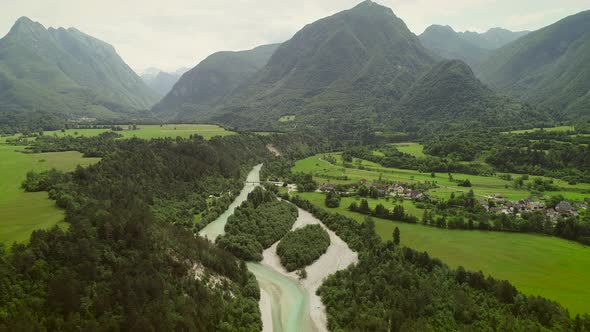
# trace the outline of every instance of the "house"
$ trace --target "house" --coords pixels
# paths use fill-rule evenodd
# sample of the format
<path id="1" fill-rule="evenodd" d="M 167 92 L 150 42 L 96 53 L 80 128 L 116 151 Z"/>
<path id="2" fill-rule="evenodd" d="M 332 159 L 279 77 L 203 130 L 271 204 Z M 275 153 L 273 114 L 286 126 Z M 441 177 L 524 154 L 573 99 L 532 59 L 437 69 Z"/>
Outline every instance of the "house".
<path id="1" fill-rule="evenodd" d="M 533 202 L 532 205 L 531 210 L 535 211 L 544 210 L 545 208 L 545 204 L 540 202 Z"/>
<path id="2" fill-rule="evenodd" d="M 406 188 L 400 185 L 396 185 L 392 190 L 391 192 L 396 195 L 404 195 L 406 191 Z"/>
<path id="3" fill-rule="evenodd" d="M 504 195 L 503 197 L 500 193 L 496 193 L 493 197 L 493 198 L 498 200 L 502 200 L 504 199 Z"/>
<path id="4" fill-rule="evenodd" d="M 337 186 L 334 184 L 327 183 L 329 184 L 323 184 L 320 186 L 320 190 L 323 191 L 335 191 Z"/>
<path id="5" fill-rule="evenodd" d="M 565 201 L 561 201 L 560 203 L 556 205 L 555 209 L 557 212 L 564 213 L 569 213 L 573 211 L 573 207 L 572 206 L 569 202 Z"/>
<path id="6" fill-rule="evenodd" d="M 546 209 L 545 215 L 546 213 L 546 216 L 552 219 L 556 219 L 561 215 L 558 212 L 551 208 L 547 210 Z"/>

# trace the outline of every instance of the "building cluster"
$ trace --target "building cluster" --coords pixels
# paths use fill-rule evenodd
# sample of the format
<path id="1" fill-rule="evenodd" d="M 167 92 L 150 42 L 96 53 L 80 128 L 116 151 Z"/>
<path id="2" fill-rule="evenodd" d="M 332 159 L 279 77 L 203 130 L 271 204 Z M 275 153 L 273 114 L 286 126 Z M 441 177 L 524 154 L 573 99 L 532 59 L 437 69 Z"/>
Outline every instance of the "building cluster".
<path id="1" fill-rule="evenodd" d="M 427 194 L 424 192 L 413 188 L 411 185 L 404 183 L 387 184 L 383 183 L 371 183 L 365 180 L 362 180 L 358 183 L 347 186 L 353 191 L 358 191 L 359 187 L 363 186 L 370 190 L 375 189 L 380 197 L 387 196 L 392 196 L 403 197 L 408 199 L 419 200 L 426 198 Z M 324 192 L 331 191 L 338 191 L 338 185 L 329 183 L 320 185 L 319 190 Z M 346 191 L 339 191 L 343 194 L 349 194 L 352 192 Z"/>
<path id="2" fill-rule="evenodd" d="M 590 204 L 590 199 L 586 198 L 584 202 L 577 202 L 561 201 L 554 207 L 547 207 L 545 203 L 533 201 L 532 199 L 525 199 L 517 201 L 512 201 L 504 200 L 502 196 L 497 194 L 487 199 L 483 199 L 479 201 L 480 205 L 489 212 L 500 214 L 515 215 L 519 215 L 522 213 L 529 213 L 538 211 L 542 211 L 546 216 L 552 219 L 556 219 L 560 217 L 577 217 L 580 210 L 587 209 Z M 490 204 L 490 200 L 495 203 Z"/>

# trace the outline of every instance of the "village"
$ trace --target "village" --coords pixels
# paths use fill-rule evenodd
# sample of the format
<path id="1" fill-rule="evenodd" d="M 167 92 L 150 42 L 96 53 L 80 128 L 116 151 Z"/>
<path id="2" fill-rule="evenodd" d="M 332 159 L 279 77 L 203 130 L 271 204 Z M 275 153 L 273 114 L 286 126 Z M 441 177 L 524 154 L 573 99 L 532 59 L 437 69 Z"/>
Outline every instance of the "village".
<path id="1" fill-rule="evenodd" d="M 550 207 L 544 202 L 536 201 L 531 198 L 523 199 L 516 201 L 507 200 L 503 195 L 497 193 L 493 195 L 486 196 L 479 200 L 479 205 L 488 212 L 492 213 L 519 216 L 523 213 L 529 213 L 541 211 L 552 220 L 556 220 L 561 217 L 577 217 L 580 211 L 588 209 L 590 205 L 590 198 L 586 198 L 582 201 L 575 202 L 567 200 L 562 200 Z M 390 183 L 372 182 L 362 179 L 358 183 L 347 185 L 339 185 L 331 183 L 325 183 L 320 185 L 316 191 L 321 192 L 326 192 L 335 191 L 343 195 L 355 195 L 374 197 L 374 198 L 391 196 L 416 201 L 423 201 L 433 198 L 428 194 L 427 190 L 436 186 L 432 185 L 428 186 L 404 183 Z M 546 201 L 550 199 L 549 197 L 544 197 L 540 200 Z"/>

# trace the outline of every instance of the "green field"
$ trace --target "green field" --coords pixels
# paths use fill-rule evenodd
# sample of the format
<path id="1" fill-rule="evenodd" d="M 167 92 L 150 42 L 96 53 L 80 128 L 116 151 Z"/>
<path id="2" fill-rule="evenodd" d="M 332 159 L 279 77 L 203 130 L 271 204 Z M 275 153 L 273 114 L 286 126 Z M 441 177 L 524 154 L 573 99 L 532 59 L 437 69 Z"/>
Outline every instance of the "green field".
<path id="1" fill-rule="evenodd" d="M 410 142 L 406 143 L 395 143 L 391 144 L 391 145 L 396 147 L 400 152 L 409 154 L 414 156 L 418 158 L 421 158 L 426 156 L 424 152 L 423 153 L 424 147 L 424 146 L 418 143 Z"/>
<path id="2" fill-rule="evenodd" d="M 524 130 L 516 130 L 508 132 L 503 132 L 506 134 L 522 134 L 530 132 L 540 131 L 542 128 L 544 131 L 551 132 L 558 132 L 573 131 L 575 130 L 574 126 L 557 126 L 559 127 L 541 128 L 536 128 Z"/>
<path id="3" fill-rule="evenodd" d="M 449 230 L 375 218 L 377 233 L 385 240 L 391 239 L 395 227 L 400 228 L 402 245 L 426 252 L 453 267 L 463 266 L 469 270 L 482 271 L 497 278 L 509 280 L 522 292 L 532 295 L 540 295 L 559 302 L 573 314 L 590 312 L 590 286 L 590 249 L 579 244 L 553 237 L 529 234 L 475 231 Z M 330 210 L 362 222 L 366 216 L 346 210 L 348 201 L 355 198 L 344 198 L 339 208 Z M 325 208 L 324 195 L 320 193 L 299 193 L 299 195 L 320 207 Z M 406 211 L 414 206 L 409 202 L 405 202 Z M 372 208 L 375 202 L 369 201 Z"/>
<path id="4" fill-rule="evenodd" d="M 312 174 L 317 182 L 324 183 L 328 182 L 335 183 L 355 183 L 363 179 L 370 180 L 382 179 L 397 182 L 412 183 L 430 181 L 435 181 L 439 188 L 429 190 L 429 193 L 436 197 L 448 198 L 452 192 L 465 192 L 471 189 L 480 197 L 493 195 L 499 193 L 508 199 L 513 200 L 523 199 L 530 196 L 530 192 L 525 189 L 514 189 L 511 182 L 495 177 L 491 177 L 452 173 L 454 180 L 470 179 L 473 188 L 458 187 L 456 183 L 450 180 L 447 173 L 436 173 L 433 179 L 430 173 L 422 173 L 418 171 L 383 167 L 378 164 L 364 160 L 353 159 L 354 168 L 347 168 L 342 165 L 341 153 L 333 153 L 329 154 L 319 154 L 296 162 L 292 171 Z M 561 190 L 554 192 L 545 192 L 544 195 L 551 195 L 562 194 L 566 199 L 581 200 L 590 196 L 590 184 L 582 184 L 572 185 L 560 180 L 553 181 Z M 330 164 L 323 157 L 328 155 L 336 159 L 337 165 Z M 335 178 L 347 176 L 348 180 L 339 180 Z M 531 176 L 530 180 L 536 178 Z"/>
<path id="5" fill-rule="evenodd" d="M 172 137 L 172 138 L 179 137 L 187 138 L 194 133 L 203 136 L 206 140 L 216 136 L 226 136 L 236 134 L 216 125 L 200 124 L 180 124 L 172 125 L 138 125 L 138 130 L 129 130 L 127 126 L 120 126 L 125 130 L 116 132 L 127 138 L 131 138 L 135 137 L 145 139 Z M 70 129 L 63 131 L 50 131 L 43 133 L 46 135 L 56 136 L 60 137 L 67 136 L 96 136 L 111 129 Z"/>
<path id="6" fill-rule="evenodd" d="M 49 228 L 63 221 L 63 211 L 57 208 L 54 202 L 48 198 L 46 192 L 32 193 L 26 193 L 20 187 L 28 171 L 33 170 L 39 171 L 54 168 L 61 170 L 72 170 L 78 165 L 87 165 L 97 162 L 98 158 L 83 158 L 80 152 L 67 152 L 36 154 L 25 154 L 17 151 L 25 148 L 0 144 L 0 241 L 9 244 L 15 241 L 19 242 L 26 241 L 33 230 Z"/>
<path id="7" fill-rule="evenodd" d="M 278 121 L 281 122 L 291 122 L 295 120 L 296 118 L 296 116 L 294 115 L 289 115 L 281 117 Z"/>

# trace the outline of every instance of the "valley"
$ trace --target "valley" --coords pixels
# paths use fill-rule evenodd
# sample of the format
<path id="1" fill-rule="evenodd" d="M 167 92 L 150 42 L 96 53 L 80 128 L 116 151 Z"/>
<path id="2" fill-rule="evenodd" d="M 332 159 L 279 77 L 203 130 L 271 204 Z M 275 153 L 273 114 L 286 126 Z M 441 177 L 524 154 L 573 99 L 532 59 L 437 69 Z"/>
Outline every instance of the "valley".
<path id="1" fill-rule="evenodd" d="M 346 9 L 334 1 L 311 5 L 295 1 L 267 4 L 249 0 L 228 4 L 206 0 L 191 4 L 146 2 L 139 9 L 125 3 L 113 11 L 109 2 L 65 5 L 74 0 L 65 0 L 59 11 L 50 11 L 35 2 L 15 2 L 0 13 L 9 24 L 0 42 L 0 331 L 127 331 L 314 332 L 531 331 L 590 332 L 590 11 L 578 4 L 524 3 L 444 3 L 445 10 L 419 2 L 396 3 L 394 9 L 370 0 L 356 0 Z M 75 23 L 85 31 L 60 25 Z"/>

